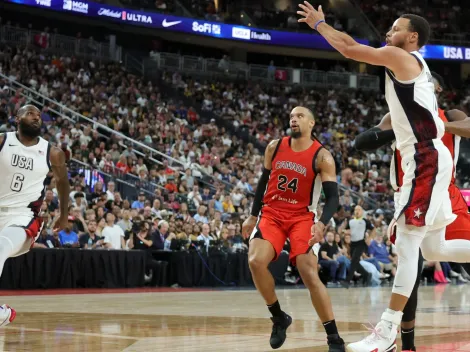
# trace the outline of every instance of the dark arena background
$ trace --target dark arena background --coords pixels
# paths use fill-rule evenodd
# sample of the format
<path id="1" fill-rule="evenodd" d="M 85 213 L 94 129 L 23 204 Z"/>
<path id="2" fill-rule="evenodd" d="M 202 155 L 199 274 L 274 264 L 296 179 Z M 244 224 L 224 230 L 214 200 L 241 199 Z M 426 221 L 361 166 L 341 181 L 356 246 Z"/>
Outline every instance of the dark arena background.
<path id="1" fill-rule="evenodd" d="M 45 222 L 40 235 L 28 254 L 7 260 L 0 279 L 1 301 L 16 309 L 16 319 L 0 331 L 0 351 L 270 351 L 271 317 L 253 282 L 248 256 L 249 240 L 242 235 L 242 223 L 250 216 L 256 189 L 263 171 L 264 152 L 270 141 L 290 135 L 289 114 L 296 105 L 309 108 L 315 117 L 314 135 L 334 157 L 341 203 L 325 230 L 318 263 L 319 276 L 330 296 L 338 330 L 346 343 L 357 341 L 369 334 L 361 323 L 378 321 L 390 298 L 397 260 L 396 250 L 386 233 L 394 214 L 394 195 L 390 181 L 390 163 L 394 155 L 390 145 L 368 152 L 357 151 L 354 142 L 356 135 L 378 124 L 388 110 L 384 95 L 385 69 L 345 59 L 306 23 L 298 23 L 296 0 L 80 0 L 0 0 L 0 133 L 16 131 L 15 116 L 19 107 L 28 103 L 40 108 L 43 124 L 41 136 L 66 153 L 70 186 L 68 229 L 57 231 L 54 226 L 59 214 L 58 194 L 54 177 L 48 178 L 40 215 Z M 465 0 L 312 0 L 314 8 L 322 5 L 327 24 L 352 36 L 360 43 L 378 48 L 385 44 L 385 34 L 398 16 L 415 12 L 429 20 L 432 40 L 420 51 L 432 71 L 441 76 L 444 90 L 437 101 L 442 109 L 470 111 L 470 7 Z M 421 277 L 415 337 L 417 351 L 470 351 L 470 276 L 458 263 L 425 261 Z M 290 241 L 286 242 L 278 259 L 269 265 L 282 309 L 294 318 L 282 351 L 327 351 L 326 335 L 296 267 L 289 262 Z M 368 247 L 361 260 L 375 263 L 370 276 L 355 271 L 348 291 L 340 283 L 349 272 L 351 230 L 349 225 L 359 204 L 370 227 L 365 234 Z M 470 144 L 462 138 L 455 180 L 470 205 Z M 337 252 L 331 261 L 320 255 L 331 249 Z M 320 215 L 325 201 L 323 192 L 316 211 Z M 400 334 L 396 351 L 402 351 Z M 114 214 L 115 220 L 107 221 L 108 213 Z"/>

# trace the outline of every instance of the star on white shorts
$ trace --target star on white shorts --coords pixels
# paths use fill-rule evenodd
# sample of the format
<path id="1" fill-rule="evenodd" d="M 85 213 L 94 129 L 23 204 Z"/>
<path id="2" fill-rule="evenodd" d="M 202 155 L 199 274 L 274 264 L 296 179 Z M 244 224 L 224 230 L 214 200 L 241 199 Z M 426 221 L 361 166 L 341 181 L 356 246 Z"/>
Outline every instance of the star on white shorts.
<path id="1" fill-rule="evenodd" d="M 420 210 L 419 208 L 415 210 L 414 209 L 415 217 L 419 219 L 422 214 L 423 214 Z"/>

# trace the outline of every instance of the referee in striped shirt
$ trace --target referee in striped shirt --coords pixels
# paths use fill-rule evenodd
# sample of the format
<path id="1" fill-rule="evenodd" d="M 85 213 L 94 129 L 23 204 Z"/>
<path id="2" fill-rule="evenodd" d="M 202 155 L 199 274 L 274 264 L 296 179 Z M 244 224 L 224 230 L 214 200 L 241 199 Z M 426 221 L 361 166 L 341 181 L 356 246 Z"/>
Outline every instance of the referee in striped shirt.
<path id="1" fill-rule="evenodd" d="M 358 271 L 364 279 L 364 283 L 366 284 L 370 283 L 371 275 L 360 264 L 361 256 L 367 249 L 367 245 L 365 241 L 366 232 L 369 231 L 369 236 L 375 236 L 375 229 L 372 223 L 363 217 L 363 209 L 361 206 L 357 205 L 354 210 L 354 217 L 349 220 L 346 226 L 346 230 L 350 233 L 351 239 L 351 265 L 346 280 L 341 282 L 342 287 L 348 288 L 355 272 Z"/>

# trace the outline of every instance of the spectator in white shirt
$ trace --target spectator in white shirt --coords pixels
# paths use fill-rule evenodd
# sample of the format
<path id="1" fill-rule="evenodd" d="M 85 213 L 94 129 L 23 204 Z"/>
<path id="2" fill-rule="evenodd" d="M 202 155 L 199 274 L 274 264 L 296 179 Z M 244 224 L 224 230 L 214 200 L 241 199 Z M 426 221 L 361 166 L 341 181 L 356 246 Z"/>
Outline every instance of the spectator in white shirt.
<path id="1" fill-rule="evenodd" d="M 188 200 L 192 200 L 195 206 L 198 207 L 202 202 L 202 198 L 200 193 L 199 192 L 198 185 L 194 185 L 193 187 L 193 191 L 189 192 L 188 196 Z"/>
<path id="2" fill-rule="evenodd" d="M 107 185 L 107 190 L 106 192 L 108 201 L 109 200 L 114 201 L 115 199 L 114 192 L 115 194 L 115 183 L 113 181 L 109 181 Z"/>
<path id="3" fill-rule="evenodd" d="M 103 230 L 101 235 L 104 237 L 104 244 L 105 248 L 112 249 L 125 249 L 126 247 L 124 238 L 125 236 L 124 232 L 121 227 L 115 224 L 115 216 L 111 213 L 106 213 L 106 221 L 107 225 Z"/>
<path id="4" fill-rule="evenodd" d="M 208 222 L 208 220 L 206 216 L 205 217 L 206 207 L 202 205 L 198 207 L 198 209 L 197 214 L 193 215 L 195 216 L 193 217 L 196 222 L 201 222 L 205 224 L 209 223 Z"/>
<path id="5" fill-rule="evenodd" d="M 197 238 L 198 241 L 204 241 L 206 248 L 206 250 L 208 250 L 210 243 L 210 242 L 212 239 L 209 234 L 210 230 L 210 226 L 206 223 L 205 222 L 202 226 L 202 231 L 200 235 Z"/>

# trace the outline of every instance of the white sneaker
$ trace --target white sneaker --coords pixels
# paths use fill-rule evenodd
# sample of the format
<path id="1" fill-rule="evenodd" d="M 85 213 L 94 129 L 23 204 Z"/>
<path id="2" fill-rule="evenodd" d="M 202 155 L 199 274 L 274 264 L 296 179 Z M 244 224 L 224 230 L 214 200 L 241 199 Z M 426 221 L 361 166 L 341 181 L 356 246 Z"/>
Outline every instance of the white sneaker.
<path id="1" fill-rule="evenodd" d="M 459 277 L 460 274 L 452 270 L 450 272 L 450 277 L 453 278 Z"/>
<path id="2" fill-rule="evenodd" d="M 361 341 L 349 344 L 346 348 L 346 351 L 351 352 L 392 352 L 396 351 L 396 339 L 398 332 L 398 327 L 401 319 L 401 315 L 395 316 L 386 312 L 382 316 L 382 320 L 377 324 L 375 328 L 371 329 L 371 334 Z M 389 320 L 394 320 L 394 323 Z"/>
<path id="3" fill-rule="evenodd" d="M 4 304 L 5 305 L 0 306 L 0 327 L 6 326 L 14 320 L 16 316 L 16 311 L 8 306 Z"/>
<path id="4" fill-rule="evenodd" d="M 459 274 L 457 278 L 458 282 L 463 283 L 467 283 L 470 282 L 466 279 L 460 274 Z"/>
<path id="5" fill-rule="evenodd" d="M 380 273 L 379 278 L 382 279 L 386 279 L 390 277 L 390 274 L 382 273 Z"/>

